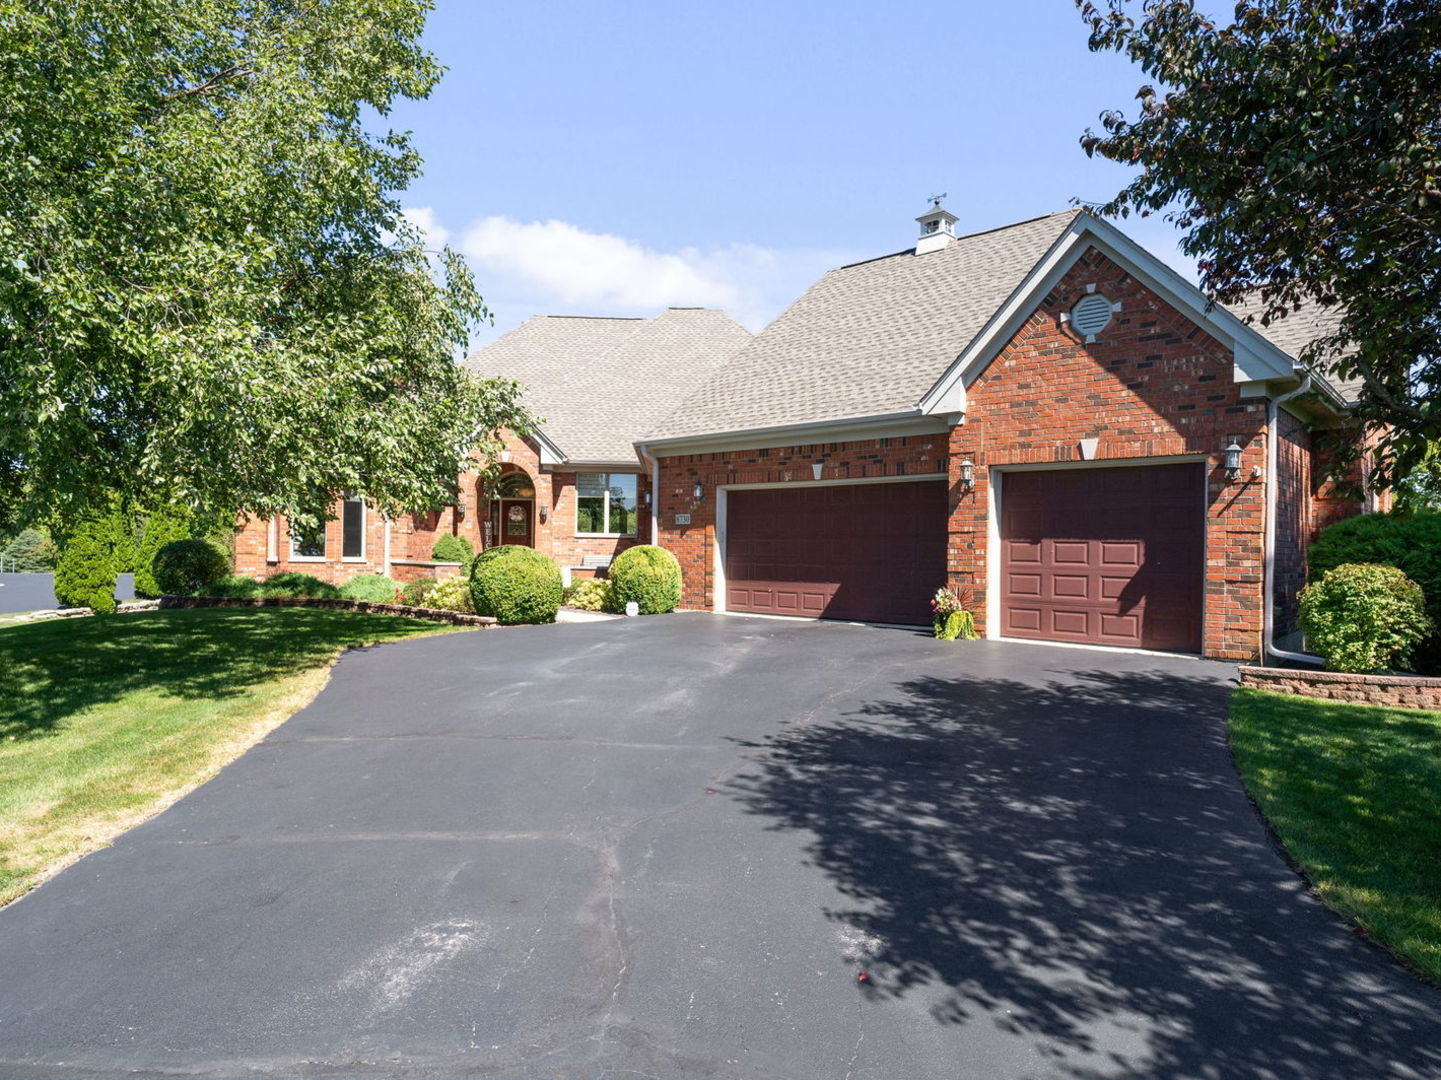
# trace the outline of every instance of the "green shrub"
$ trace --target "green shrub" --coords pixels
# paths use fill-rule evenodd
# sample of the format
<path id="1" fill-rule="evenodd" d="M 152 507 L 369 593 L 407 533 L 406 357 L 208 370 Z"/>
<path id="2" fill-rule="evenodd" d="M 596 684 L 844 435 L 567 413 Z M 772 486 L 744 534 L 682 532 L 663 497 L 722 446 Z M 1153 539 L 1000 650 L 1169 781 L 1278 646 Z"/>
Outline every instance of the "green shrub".
<path id="1" fill-rule="evenodd" d="M 340 587 L 339 594 L 343 598 L 360 601 L 380 603 L 396 603 L 400 587 L 399 583 L 383 575 L 371 573 L 362 573 L 351 578 Z"/>
<path id="2" fill-rule="evenodd" d="M 427 591 L 425 606 L 445 610 L 472 613 L 474 609 L 470 581 L 464 577 L 457 576 L 432 582 L 433 587 Z"/>
<path id="3" fill-rule="evenodd" d="M 155 584 L 162 594 L 177 595 L 191 595 L 201 588 L 226 576 L 231 570 L 226 554 L 208 541 L 194 539 L 169 541 L 158 549 L 152 563 L 152 572 Z"/>
<path id="4" fill-rule="evenodd" d="M 261 595 L 279 597 L 316 598 L 334 599 L 340 597 L 340 590 L 335 586 L 309 574 L 293 571 L 276 573 L 264 581 Z"/>
<path id="5" fill-rule="evenodd" d="M 1421 673 L 1441 675 L 1441 512 L 1427 511 L 1410 514 L 1364 514 L 1344 520 L 1325 529 L 1308 548 L 1307 557 L 1310 582 L 1318 582 L 1329 571 L 1343 564 L 1378 564 L 1395 567 L 1420 586 L 1426 597 L 1428 613 L 1435 629 L 1415 650 L 1414 663 Z"/>
<path id="6" fill-rule="evenodd" d="M 609 597 L 606 610 L 623 613 L 628 602 L 635 601 L 641 614 L 670 612 L 679 604 L 681 595 L 681 572 L 677 559 L 669 552 L 654 545 L 637 545 L 627 549 L 614 558 L 609 569 Z"/>
<path id="7" fill-rule="evenodd" d="M 606 611 L 611 591 L 609 582 L 601 579 L 578 579 L 565 592 L 565 602 L 578 609 L 590 611 Z"/>
<path id="8" fill-rule="evenodd" d="M 171 542 L 195 537 L 191 527 L 192 515 L 169 509 L 149 514 L 145 519 L 139 539 L 136 543 L 135 577 L 134 586 L 136 595 L 142 597 L 159 597 L 163 591 L 154 577 L 153 566 L 155 558 L 161 548 Z"/>
<path id="9" fill-rule="evenodd" d="M 503 545 L 488 549 L 476 557 L 472 565 L 470 583 L 473 605 L 477 613 L 493 617 L 503 624 L 553 623 L 562 598 L 562 580 L 560 570 L 552 560 L 531 548 L 523 545 Z"/>
<path id="10" fill-rule="evenodd" d="M 64 539 L 55 570 L 54 591 L 59 604 L 70 607 L 87 607 L 99 614 L 109 614 L 116 609 L 115 591 L 118 573 L 115 557 L 115 531 L 113 514 L 85 516 Z"/>
<path id="11" fill-rule="evenodd" d="M 440 582 L 431 578 L 420 578 L 405 584 L 402 588 L 403 604 L 415 607 L 428 607 L 427 599 L 428 595 Z"/>
<path id="12" fill-rule="evenodd" d="M 199 589 L 195 595 L 210 597 L 230 597 L 241 598 L 262 596 L 263 592 L 262 585 L 251 578 L 239 575 L 228 575 Z"/>
<path id="13" fill-rule="evenodd" d="M 1432 629 L 1422 588 L 1395 567 L 1370 564 L 1344 564 L 1328 571 L 1320 581 L 1307 586 L 1300 594 L 1300 623 L 1310 645 L 1326 659 L 1329 670 L 1358 673 L 1382 671 L 1410 664 L 1414 648 Z"/>
<path id="14" fill-rule="evenodd" d="M 944 615 L 936 615 L 933 619 L 933 633 L 937 639 L 946 641 L 963 640 L 972 640 L 978 637 L 972 613 L 963 609 L 950 612 Z"/>
<path id="15" fill-rule="evenodd" d="M 469 564 L 474 556 L 473 547 L 467 539 L 451 534 L 444 534 L 438 538 L 432 548 L 430 557 L 433 561 L 454 562 Z"/>

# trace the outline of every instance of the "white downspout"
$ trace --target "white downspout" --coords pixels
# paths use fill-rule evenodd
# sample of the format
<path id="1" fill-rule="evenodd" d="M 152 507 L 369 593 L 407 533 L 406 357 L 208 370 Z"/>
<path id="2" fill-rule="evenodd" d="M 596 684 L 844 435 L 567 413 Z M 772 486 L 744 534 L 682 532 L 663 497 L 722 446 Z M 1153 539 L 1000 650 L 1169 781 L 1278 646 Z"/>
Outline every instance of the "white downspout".
<path id="1" fill-rule="evenodd" d="M 650 535 L 649 544 L 658 545 L 659 531 L 659 460 L 651 455 L 644 445 L 638 444 L 637 451 L 643 463 L 650 464 Z"/>
<path id="2" fill-rule="evenodd" d="M 1308 391 L 1312 384 L 1312 376 L 1306 375 L 1296 389 L 1280 396 L 1268 399 L 1267 465 L 1265 515 L 1263 617 L 1263 664 L 1272 656 L 1290 660 L 1311 663 L 1324 663 L 1323 658 L 1310 654 L 1288 651 L 1277 648 L 1274 641 L 1275 548 L 1278 510 L 1279 466 L 1279 437 L 1278 433 L 1279 405 Z"/>
<path id="3" fill-rule="evenodd" d="M 382 575 L 389 578 L 391 574 L 392 550 L 392 519 L 388 513 L 382 514 L 384 524 L 383 531 L 383 564 Z"/>

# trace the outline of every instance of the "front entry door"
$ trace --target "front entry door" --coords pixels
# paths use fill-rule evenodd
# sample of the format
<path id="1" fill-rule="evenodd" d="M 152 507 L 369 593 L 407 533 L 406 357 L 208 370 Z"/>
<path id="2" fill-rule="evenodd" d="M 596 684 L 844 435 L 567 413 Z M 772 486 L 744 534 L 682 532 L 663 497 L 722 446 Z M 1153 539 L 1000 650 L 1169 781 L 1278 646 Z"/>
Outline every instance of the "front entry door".
<path id="1" fill-rule="evenodd" d="M 529 500 L 513 499 L 501 499 L 499 505 L 500 513 L 499 532 L 496 540 L 496 544 L 513 544 L 533 546 L 532 519 L 533 502 Z"/>

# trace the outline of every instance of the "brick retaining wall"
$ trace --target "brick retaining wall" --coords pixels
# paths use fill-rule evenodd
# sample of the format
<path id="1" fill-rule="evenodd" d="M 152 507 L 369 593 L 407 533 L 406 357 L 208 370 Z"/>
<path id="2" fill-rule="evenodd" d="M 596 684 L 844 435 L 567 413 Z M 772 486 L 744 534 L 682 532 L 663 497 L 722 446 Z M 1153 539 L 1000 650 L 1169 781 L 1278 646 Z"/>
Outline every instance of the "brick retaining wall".
<path id="1" fill-rule="evenodd" d="M 1356 674 L 1257 667 L 1241 667 L 1240 672 L 1240 685 L 1269 691 L 1302 695 L 1322 699 L 1395 707 L 1426 709 L 1441 711 L 1441 678 Z"/>
<path id="2" fill-rule="evenodd" d="M 397 604 L 330 598 L 275 597 L 212 597 L 167 595 L 160 600 L 159 607 L 163 609 L 175 609 L 209 607 L 300 607 L 351 611 L 407 617 L 479 629 L 490 629 L 499 625 L 495 618 L 448 610 L 413 607 Z"/>

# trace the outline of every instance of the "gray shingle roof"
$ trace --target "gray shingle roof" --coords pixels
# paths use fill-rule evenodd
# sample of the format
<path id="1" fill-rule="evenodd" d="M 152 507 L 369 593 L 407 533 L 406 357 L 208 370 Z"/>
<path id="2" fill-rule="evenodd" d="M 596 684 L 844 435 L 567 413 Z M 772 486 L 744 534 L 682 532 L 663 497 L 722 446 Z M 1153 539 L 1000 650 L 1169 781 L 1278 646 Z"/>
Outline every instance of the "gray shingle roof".
<path id="1" fill-rule="evenodd" d="M 665 438 L 790 425 L 904 411 L 916 405 L 1081 211 L 1071 210 L 956 239 L 941 250 L 917 257 L 910 250 L 837 269 L 826 274 L 680 406 L 649 432 L 650 437 Z"/>
<path id="2" fill-rule="evenodd" d="M 515 379 L 524 386 L 524 402 L 543 422 L 544 434 L 572 461 L 618 463 L 635 461 L 634 442 L 683 400 L 703 380 L 753 338 L 751 333 L 720 310 L 672 307 L 652 318 L 536 316 L 475 352 L 465 363 L 480 375 Z"/>
<path id="3" fill-rule="evenodd" d="M 1244 320 L 1250 320 L 1250 325 L 1273 344 L 1296 360 L 1312 342 L 1336 332 L 1343 314 L 1339 306 L 1325 307 L 1312 303 L 1271 322 L 1270 326 L 1262 325 L 1260 316 L 1268 306 L 1260 300 L 1259 290 L 1238 303 L 1226 305 L 1227 309 Z M 1346 402 L 1354 402 L 1362 381 L 1358 379 L 1341 379 L 1332 372 L 1322 375 Z"/>

